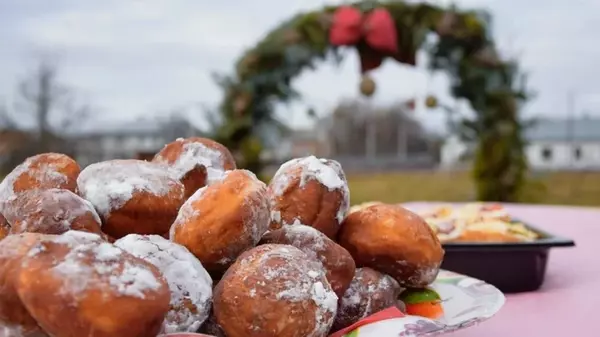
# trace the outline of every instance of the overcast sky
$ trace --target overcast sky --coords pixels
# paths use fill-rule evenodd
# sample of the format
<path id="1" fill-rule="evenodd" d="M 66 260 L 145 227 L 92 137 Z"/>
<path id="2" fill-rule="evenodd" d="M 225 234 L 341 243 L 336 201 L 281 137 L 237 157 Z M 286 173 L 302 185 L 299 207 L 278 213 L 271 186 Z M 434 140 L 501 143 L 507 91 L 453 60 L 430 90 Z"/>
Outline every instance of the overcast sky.
<path id="1" fill-rule="evenodd" d="M 0 99 L 10 102 L 17 81 L 33 63 L 35 54 L 44 53 L 59 55 L 63 81 L 75 87 L 97 106 L 103 120 L 124 120 L 198 102 L 215 105 L 222 94 L 209 76 L 212 71 L 231 72 L 235 61 L 244 50 L 252 46 L 274 26 L 298 12 L 341 1 L 305 0 L 228 0 L 220 1 L 198 0 L 0 0 Z M 494 14 L 494 30 L 500 48 L 504 53 L 521 56 L 523 67 L 531 74 L 530 85 L 538 94 L 526 109 L 527 114 L 565 116 L 567 109 L 567 91 L 572 90 L 577 93 L 576 110 L 600 115 L 600 39 L 596 36 L 600 28 L 600 0 L 466 0 L 456 2 L 464 8 L 485 7 Z M 315 72 L 306 72 L 295 82 L 306 103 L 280 108 L 277 114 L 286 115 L 295 126 L 307 126 L 308 120 L 303 113 L 307 104 L 315 105 L 319 114 L 326 114 L 341 98 L 357 96 L 359 77 L 357 57 L 351 53 L 340 68 L 326 63 Z M 373 74 L 379 86 L 374 101 L 384 103 L 432 92 L 451 104 L 445 76 L 432 76 L 424 71 L 388 61 Z M 437 128 L 442 124 L 442 115 L 418 110 L 417 115 L 431 126 Z"/>

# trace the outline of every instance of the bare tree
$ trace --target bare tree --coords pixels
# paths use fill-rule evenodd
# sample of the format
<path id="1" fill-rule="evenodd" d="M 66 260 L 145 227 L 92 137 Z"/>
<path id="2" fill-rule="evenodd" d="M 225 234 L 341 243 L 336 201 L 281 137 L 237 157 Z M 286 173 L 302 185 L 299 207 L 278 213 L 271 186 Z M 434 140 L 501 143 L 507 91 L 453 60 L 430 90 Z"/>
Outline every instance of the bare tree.
<path id="1" fill-rule="evenodd" d="M 0 129 L 3 130 L 13 130 L 18 128 L 18 126 L 15 121 L 15 119 L 11 112 L 8 108 L 4 102 L 0 102 Z"/>
<path id="2" fill-rule="evenodd" d="M 33 118 L 36 128 L 36 135 L 41 144 L 53 137 L 59 136 L 76 124 L 89 117 L 91 110 L 89 105 L 80 101 L 71 88 L 61 83 L 58 76 L 59 69 L 57 63 L 48 58 L 43 58 L 37 65 L 23 80 L 18 83 L 18 94 L 16 108 L 17 116 Z"/>
<path id="3" fill-rule="evenodd" d="M 68 146 L 68 142 L 64 138 L 65 132 L 82 123 L 91 115 L 91 107 L 82 101 L 71 88 L 61 83 L 58 76 L 59 70 L 57 63 L 48 58 L 42 58 L 37 64 L 17 85 L 17 95 L 15 99 L 14 109 L 8 109 L 5 105 L 0 107 L 0 119 L 1 127 L 6 130 L 24 129 L 24 120 L 34 124 L 35 130 L 28 144 L 22 144 L 18 151 L 11 153 L 12 158 L 5 163 L 8 165 L 13 165 L 28 156 L 38 153 L 52 151 L 70 153 L 73 149 Z"/>

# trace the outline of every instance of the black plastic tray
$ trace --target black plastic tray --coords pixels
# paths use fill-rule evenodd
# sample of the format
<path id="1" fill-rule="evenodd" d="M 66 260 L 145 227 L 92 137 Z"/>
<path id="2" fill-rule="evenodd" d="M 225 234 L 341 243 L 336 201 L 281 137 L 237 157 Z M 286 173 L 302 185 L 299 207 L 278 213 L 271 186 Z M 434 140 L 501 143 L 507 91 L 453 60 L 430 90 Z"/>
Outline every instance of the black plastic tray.
<path id="1" fill-rule="evenodd" d="M 530 229 L 539 234 L 540 238 L 532 242 L 504 243 L 451 242 L 443 244 L 445 255 L 441 268 L 471 276 L 485 281 L 495 286 L 505 293 L 514 293 L 538 290 L 544 281 L 550 249 L 556 247 L 572 247 L 576 245 L 573 240 L 556 236 L 528 224 L 524 225 Z"/>

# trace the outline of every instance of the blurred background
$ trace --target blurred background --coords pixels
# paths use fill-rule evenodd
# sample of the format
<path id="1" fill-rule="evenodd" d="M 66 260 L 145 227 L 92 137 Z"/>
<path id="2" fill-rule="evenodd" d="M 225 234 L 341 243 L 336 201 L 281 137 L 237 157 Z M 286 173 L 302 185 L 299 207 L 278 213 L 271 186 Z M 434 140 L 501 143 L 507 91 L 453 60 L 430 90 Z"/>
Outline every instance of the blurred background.
<path id="1" fill-rule="evenodd" d="M 6 0 L 0 2 L 0 167 L 3 175 L 30 155 L 49 151 L 69 154 L 82 165 L 117 158 L 149 159 L 167 143 L 179 137 L 212 136 L 230 147 L 241 163 L 268 179 L 284 160 L 312 154 L 339 160 L 349 179 L 352 203 L 374 200 L 393 202 L 424 200 L 447 201 L 497 200 L 501 201 L 598 206 L 600 202 L 600 49 L 595 35 L 600 26 L 600 2 L 595 0 L 553 1 L 486 0 L 403 2 L 405 7 L 389 7 L 401 37 L 423 34 L 423 42 L 413 49 L 414 61 L 387 59 L 375 69 L 361 73 L 360 56 L 351 48 L 330 49 L 318 43 L 328 35 L 309 37 L 303 18 L 325 13 L 330 16 L 343 1 L 302 0 L 208 1 L 184 0 L 119 1 L 55 0 Z M 471 56 L 463 53 L 453 65 L 437 64 L 444 42 L 453 41 L 465 46 L 467 39 L 452 33 L 443 34 L 438 24 L 452 12 L 468 22 L 472 10 L 485 10 L 486 17 L 477 16 L 493 44 L 494 69 L 518 63 L 519 74 L 526 78 L 526 88 L 512 89 L 519 80 L 502 78 L 520 101 L 501 116 L 514 124 L 509 149 L 505 147 L 501 136 L 494 138 L 497 126 L 487 109 L 494 104 L 490 98 L 479 104 L 473 96 L 457 89 L 465 85 L 464 61 Z M 285 30 L 293 41 L 277 44 L 274 36 Z M 267 60 L 274 58 L 275 65 L 254 61 L 255 67 L 240 68 L 250 59 Z M 479 124 L 471 138 L 460 126 Z M 490 95 L 491 90 L 472 86 L 478 95 Z M 377 7 L 378 2 L 360 1 L 357 5 Z M 496 161 L 495 152 L 508 154 Z M 409 27 L 400 22 L 415 18 Z"/>

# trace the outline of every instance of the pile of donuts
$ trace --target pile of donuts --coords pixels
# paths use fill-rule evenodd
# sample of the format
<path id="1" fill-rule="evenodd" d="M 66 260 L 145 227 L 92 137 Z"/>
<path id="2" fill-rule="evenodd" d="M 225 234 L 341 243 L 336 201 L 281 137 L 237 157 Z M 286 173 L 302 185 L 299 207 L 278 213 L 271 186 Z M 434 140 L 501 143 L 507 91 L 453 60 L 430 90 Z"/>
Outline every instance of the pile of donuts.
<path id="1" fill-rule="evenodd" d="M 73 159 L 63 154 L 47 153 L 30 157 L 8 174 L 0 186 L 0 337 L 152 337 L 177 333 L 201 333 L 207 336 L 228 337 L 324 337 L 382 309 L 403 306 L 399 296 L 405 288 L 424 288 L 435 280 L 444 254 L 438 239 L 422 218 L 399 206 L 380 204 L 362 208 L 349 214 L 349 190 L 344 172 L 338 162 L 312 156 L 290 160 L 282 165 L 267 186 L 249 171 L 236 168 L 235 160 L 227 148 L 212 140 L 194 137 L 175 141 L 165 146 L 151 161 L 131 160 L 112 160 L 96 163 L 81 169 Z"/>

